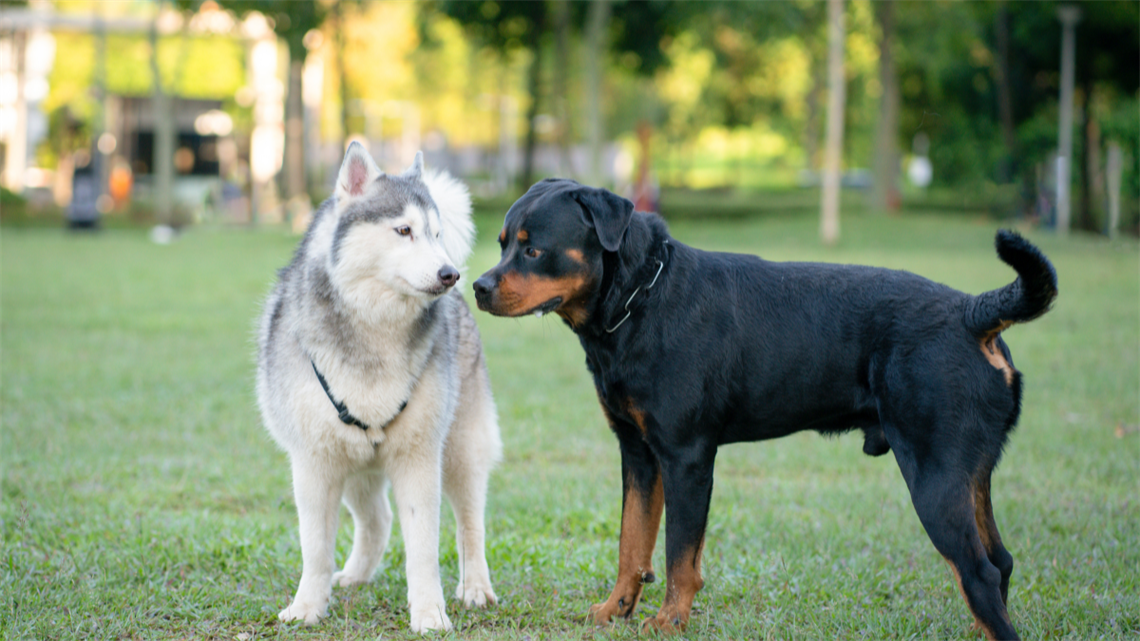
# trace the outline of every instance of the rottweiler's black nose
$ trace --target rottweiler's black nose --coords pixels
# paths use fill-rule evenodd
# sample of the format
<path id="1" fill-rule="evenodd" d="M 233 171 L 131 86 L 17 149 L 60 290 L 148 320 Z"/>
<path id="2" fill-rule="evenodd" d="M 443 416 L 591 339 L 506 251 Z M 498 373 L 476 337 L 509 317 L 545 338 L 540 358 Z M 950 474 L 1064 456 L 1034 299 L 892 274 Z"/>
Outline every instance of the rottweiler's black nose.
<path id="1" fill-rule="evenodd" d="M 486 273 L 474 282 L 473 287 L 477 297 L 484 297 L 490 295 L 495 286 L 494 279 L 487 274 Z"/>
<path id="2" fill-rule="evenodd" d="M 439 270 L 438 277 L 440 281 L 444 286 L 449 287 L 453 286 L 459 280 L 460 276 L 459 272 L 454 267 L 447 265 Z"/>

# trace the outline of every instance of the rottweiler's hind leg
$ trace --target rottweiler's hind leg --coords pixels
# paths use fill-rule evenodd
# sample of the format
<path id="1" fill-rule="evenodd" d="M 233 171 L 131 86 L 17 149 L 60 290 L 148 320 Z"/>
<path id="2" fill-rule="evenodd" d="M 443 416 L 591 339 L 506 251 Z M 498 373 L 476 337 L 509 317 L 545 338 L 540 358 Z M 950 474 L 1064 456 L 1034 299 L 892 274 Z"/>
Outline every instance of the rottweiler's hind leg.
<path id="1" fill-rule="evenodd" d="M 986 546 L 987 532 L 986 516 L 993 512 L 977 504 L 979 493 L 972 479 L 948 470 L 943 465 L 917 463 L 908 453 L 900 455 L 899 447 L 893 447 L 911 495 L 912 502 L 923 526 L 935 547 L 950 565 L 961 592 L 979 627 L 990 640 L 1019 639 L 1006 610 L 1004 589 L 1008 586 L 1008 572 L 1012 567 L 1012 559 L 1007 567 L 998 567 L 993 560 L 1001 561 L 997 545 Z"/>

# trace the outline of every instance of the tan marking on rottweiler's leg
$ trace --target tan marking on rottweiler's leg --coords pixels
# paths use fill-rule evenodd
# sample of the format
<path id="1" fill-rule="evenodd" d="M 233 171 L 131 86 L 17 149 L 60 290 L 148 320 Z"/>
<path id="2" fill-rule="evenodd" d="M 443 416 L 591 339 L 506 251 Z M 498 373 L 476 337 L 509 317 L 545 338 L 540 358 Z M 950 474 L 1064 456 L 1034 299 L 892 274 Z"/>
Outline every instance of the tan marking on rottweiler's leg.
<path id="1" fill-rule="evenodd" d="M 683 632 L 689 622 L 692 605 L 697 592 L 702 589 L 704 584 L 701 572 L 701 562 L 705 541 L 704 536 L 691 553 L 685 555 L 674 565 L 667 569 L 667 590 L 665 600 L 656 616 L 645 620 L 642 625 L 643 632 L 651 629 L 667 633 Z"/>
<path id="2" fill-rule="evenodd" d="M 974 486 L 975 519 L 980 538 L 988 556 L 993 560 L 996 550 L 1004 550 L 1000 534 L 993 513 L 990 491 L 990 476 L 988 472 L 975 479 Z M 1008 605 L 1008 575 L 1002 578 L 1002 603 Z"/>
<path id="3" fill-rule="evenodd" d="M 624 498 L 620 542 L 618 577 L 612 592 L 607 601 L 591 606 L 589 614 L 590 620 L 597 625 L 607 624 L 615 617 L 628 618 L 633 612 L 640 599 L 643 584 L 656 581 L 652 566 L 652 558 L 664 505 L 663 486 L 659 473 L 653 487 L 647 497 L 638 491 L 631 479 L 627 480 L 627 491 Z"/>
<path id="4" fill-rule="evenodd" d="M 996 340 L 1000 333 L 1013 324 L 1011 321 L 1002 321 L 998 328 L 989 332 L 982 337 L 979 343 L 982 353 L 990 364 L 996 369 L 1002 372 L 1007 386 L 1012 386 L 1014 369 L 1006 359 L 996 344 Z"/>
<path id="5" fill-rule="evenodd" d="M 978 528 L 979 536 L 988 554 L 1001 544 L 1000 534 L 997 530 L 992 511 L 988 478 L 984 483 L 976 481 L 974 485 L 974 504 L 975 520 Z"/>
<path id="6" fill-rule="evenodd" d="M 959 572 L 955 565 L 948 558 L 944 557 L 944 560 L 948 565 L 951 570 L 960 594 L 969 607 L 968 599 L 961 582 L 961 577 Z M 995 638 L 990 634 L 986 633 L 985 629 L 979 619 L 975 616 L 972 624 L 971 629 L 977 631 L 981 631 L 986 634 L 987 638 L 991 639 Z"/>
<path id="7" fill-rule="evenodd" d="M 948 564 L 951 569 L 960 593 L 968 608 L 974 618 L 972 629 L 981 631 L 985 634 L 986 638 L 992 641 L 997 638 L 993 630 L 984 624 L 975 614 L 964 589 L 961 579 L 961 575 L 959 569 L 948 557 L 943 558 Z M 976 497 L 977 486 L 976 483 L 970 489 L 967 501 L 970 505 L 970 509 L 974 512 L 976 519 L 979 509 Z M 979 526 L 979 534 L 984 546 L 987 535 L 982 533 Z M 996 532 L 996 528 L 992 531 Z"/>
<path id="8" fill-rule="evenodd" d="M 630 414 L 642 435 L 644 437 L 648 436 L 648 431 L 645 416 L 645 412 L 635 406 L 632 399 L 627 399 L 626 409 Z"/>

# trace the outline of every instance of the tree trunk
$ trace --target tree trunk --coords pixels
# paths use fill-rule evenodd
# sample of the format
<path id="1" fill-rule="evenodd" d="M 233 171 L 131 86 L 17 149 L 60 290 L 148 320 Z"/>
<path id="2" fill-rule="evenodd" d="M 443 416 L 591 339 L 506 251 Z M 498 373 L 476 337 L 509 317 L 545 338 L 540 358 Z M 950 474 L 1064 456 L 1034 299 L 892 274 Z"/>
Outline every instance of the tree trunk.
<path id="1" fill-rule="evenodd" d="M 1099 191 L 1096 186 L 1098 182 L 1100 137 L 1099 126 L 1093 113 L 1093 86 L 1091 80 L 1086 77 L 1083 83 L 1083 142 L 1081 146 L 1081 193 L 1079 217 L 1079 227 L 1086 231 L 1099 232 L 1095 219 L 1095 212 Z"/>
<path id="2" fill-rule="evenodd" d="M 533 183 L 534 171 L 534 160 L 537 140 L 536 136 L 535 121 L 538 113 L 539 99 L 539 89 L 542 57 L 541 36 L 544 29 L 544 16 L 540 13 L 528 33 L 527 40 L 527 47 L 532 53 L 532 59 L 528 73 L 528 92 L 530 101 L 526 114 L 526 136 L 522 180 L 522 189 L 527 189 Z"/>
<path id="3" fill-rule="evenodd" d="M 997 47 L 997 62 L 996 73 L 999 113 L 1001 122 L 1003 137 L 1007 150 L 1008 157 L 1003 170 L 1004 175 L 1000 177 L 1003 182 L 1012 180 L 1016 174 L 1014 163 L 1017 157 L 1016 150 L 1016 141 L 1012 108 L 1012 93 L 1009 62 L 1009 40 L 1008 11 L 1004 2 L 999 7 L 995 17 L 995 36 Z"/>
<path id="4" fill-rule="evenodd" d="M 335 55 L 340 95 L 340 110 L 341 142 L 339 152 L 342 156 L 346 149 L 348 139 L 351 134 L 349 122 L 349 93 L 345 62 L 345 29 L 342 2 L 336 0 L 333 4 L 333 27 L 336 33 Z"/>
<path id="5" fill-rule="evenodd" d="M 829 44 L 828 73 L 829 94 L 828 107 L 827 135 L 823 175 L 820 232 L 822 242 L 826 245 L 834 245 L 838 242 L 840 234 L 839 206 L 840 192 L 840 176 L 844 128 L 845 94 L 844 59 L 845 30 L 844 21 L 844 0 L 828 0 L 828 40 Z"/>
<path id="6" fill-rule="evenodd" d="M 557 104 L 559 159 L 559 173 L 561 177 L 573 178 L 573 169 L 570 153 L 571 131 L 569 113 L 569 98 L 567 84 L 567 79 L 570 75 L 569 50 L 569 37 L 570 21 L 568 0 L 554 0 L 552 5 L 555 33 L 556 69 L 554 73 L 554 81 Z"/>
<path id="7" fill-rule="evenodd" d="M 875 13 L 881 28 L 879 75 L 882 91 L 876 128 L 874 167 L 874 183 L 871 195 L 871 208 L 877 212 L 897 210 L 899 202 L 898 183 L 899 174 L 898 129 L 899 105 L 900 101 L 897 75 L 892 53 L 892 46 L 894 23 L 894 0 L 883 0 L 874 4 Z"/>
<path id="8" fill-rule="evenodd" d="M 302 96 L 303 57 L 290 52 L 289 80 L 285 105 L 285 159 L 285 170 L 282 174 L 285 182 L 283 192 L 290 199 L 306 196 L 304 140 L 304 120 Z"/>
<path id="9" fill-rule="evenodd" d="M 606 39 L 611 11 L 609 0 L 595 0 L 589 7 L 586 52 L 586 76 L 587 102 L 586 106 L 588 123 L 589 159 L 586 175 L 590 185 L 600 186 L 608 173 L 603 166 L 603 144 L 604 132 L 601 102 L 603 75 L 601 68 L 604 54 L 607 49 Z"/>
<path id="10" fill-rule="evenodd" d="M 819 143 L 820 134 L 819 130 L 820 100 L 824 87 L 824 76 L 826 65 L 819 62 L 819 58 L 813 57 L 812 68 L 812 84 L 806 99 L 807 114 L 804 132 L 804 145 L 807 169 L 814 170 L 818 167 Z"/>
<path id="11" fill-rule="evenodd" d="M 164 89 L 158 59 L 158 31 L 157 22 L 165 3 L 160 1 L 156 4 L 155 17 L 150 29 L 151 65 L 153 84 L 154 131 L 153 135 L 151 175 L 153 180 L 155 217 L 158 224 L 169 225 L 173 223 L 173 187 L 174 171 L 173 160 L 176 135 L 176 126 L 171 98 Z"/>

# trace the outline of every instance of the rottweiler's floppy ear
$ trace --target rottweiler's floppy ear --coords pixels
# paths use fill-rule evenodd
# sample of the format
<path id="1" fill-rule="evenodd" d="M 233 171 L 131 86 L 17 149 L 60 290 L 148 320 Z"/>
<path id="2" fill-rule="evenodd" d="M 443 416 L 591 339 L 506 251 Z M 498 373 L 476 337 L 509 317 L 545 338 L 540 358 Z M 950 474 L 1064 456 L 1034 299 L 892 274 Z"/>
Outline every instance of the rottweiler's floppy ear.
<path id="1" fill-rule="evenodd" d="M 338 175 L 335 191 L 337 198 L 353 198 L 363 195 L 367 185 L 383 174 L 370 155 L 359 142 L 354 141 L 349 146 Z"/>
<path id="2" fill-rule="evenodd" d="M 634 206 L 632 202 L 607 190 L 598 188 L 583 187 L 574 192 L 574 197 L 589 213 L 603 248 L 608 251 L 618 251 L 622 238 L 630 222 Z"/>

